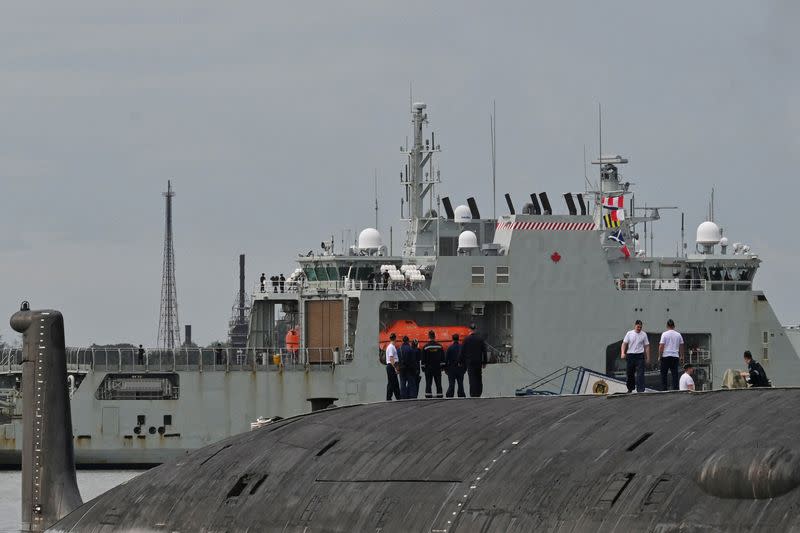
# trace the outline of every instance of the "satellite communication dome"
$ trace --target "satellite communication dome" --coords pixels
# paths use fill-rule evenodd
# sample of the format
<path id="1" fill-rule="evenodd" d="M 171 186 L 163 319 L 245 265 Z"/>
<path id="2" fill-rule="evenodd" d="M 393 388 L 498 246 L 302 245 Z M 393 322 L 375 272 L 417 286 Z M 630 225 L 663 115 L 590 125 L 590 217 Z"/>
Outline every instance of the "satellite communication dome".
<path id="1" fill-rule="evenodd" d="M 696 242 L 701 245 L 710 246 L 719 243 L 722 237 L 721 231 L 718 225 L 710 221 L 705 221 L 698 226 L 696 236 Z"/>
<path id="2" fill-rule="evenodd" d="M 724 247 L 727 247 L 729 243 L 729 241 L 727 237 L 722 237 L 719 242 L 720 245 Z"/>
<path id="3" fill-rule="evenodd" d="M 360 232 L 358 239 L 358 249 L 376 249 L 382 247 L 382 239 L 380 234 L 375 228 L 366 228 Z"/>
<path id="4" fill-rule="evenodd" d="M 427 107 L 425 103 L 421 102 L 417 102 L 413 103 L 413 109 L 420 111 L 424 110 Z"/>
<path id="5" fill-rule="evenodd" d="M 477 237 L 475 233 L 467 230 L 461 233 L 458 238 L 458 249 L 469 249 L 478 248 L 478 242 Z"/>
<path id="6" fill-rule="evenodd" d="M 460 205 L 455 208 L 454 213 L 454 218 L 455 222 L 470 222 L 472 219 L 471 211 L 468 206 L 464 205 Z"/>

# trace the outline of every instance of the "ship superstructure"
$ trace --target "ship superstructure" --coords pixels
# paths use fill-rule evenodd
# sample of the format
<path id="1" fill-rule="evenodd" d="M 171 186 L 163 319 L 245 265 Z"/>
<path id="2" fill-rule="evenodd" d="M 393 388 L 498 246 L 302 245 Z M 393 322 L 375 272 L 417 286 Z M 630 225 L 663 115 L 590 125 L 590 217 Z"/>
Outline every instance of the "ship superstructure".
<path id="1" fill-rule="evenodd" d="M 721 388 L 726 369 L 742 368 L 741 353 L 748 348 L 760 360 L 776 386 L 800 384 L 800 359 L 762 291 L 755 290 L 752 284 L 761 261 L 745 244 L 729 242 L 713 219 L 698 226 L 695 246 L 670 257 L 653 257 L 645 252 L 639 232 L 660 218 L 658 208 L 640 208 L 622 170 L 628 159 L 618 155 L 602 155 L 594 162 L 601 171 L 597 189 L 561 193 L 563 204 L 538 191 L 518 210 L 507 194 L 508 214 L 484 219 L 474 197 L 456 201 L 436 194 L 442 180 L 434 158 L 442 151 L 433 133 L 427 134 L 427 105 L 415 102 L 411 108 L 412 142 L 403 148 L 405 159 L 401 174 L 404 195 L 401 208 L 408 225 L 400 255 L 392 255 L 377 228 L 364 228 L 355 245 L 335 252 L 333 242 L 324 242 L 320 250 L 298 256 L 297 266 L 284 284 L 256 284 L 251 294 L 246 346 L 147 350 L 143 357 L 134 350 L 69 350 L 75 446 L 78 462 L 155 463 L 247 429 L 259 417 L 287 416 L 309 411 L 312 399 L 333 399 L 339 405 L 385 400 L 386 374 L 380 359 L 388 334 L 394 330 L 424 333 L 433 329 L 440 341 L 449 341 L 449 334 L 474 322 L 489 344 L 490 363 L 484 372 L 484 395 L 506 396 L 566 366 L 584 367 L 619 377 L 625 372 L 618 355 L 622 338 L 635 319 L 642 319 L 654 350 L 667 318 L 672 318 L 685 338 L 687 359 L 696 365 L 695 382 L 701 390 Z M 0 428 L 0 461 L 10 462 L 19 446 L 16 417 Z M 0 361 L 5 387 L 12 396 L 19 365 L 12 351 Z M 649 367 L 648 386 L 659 389 L 655 354 Z"/>

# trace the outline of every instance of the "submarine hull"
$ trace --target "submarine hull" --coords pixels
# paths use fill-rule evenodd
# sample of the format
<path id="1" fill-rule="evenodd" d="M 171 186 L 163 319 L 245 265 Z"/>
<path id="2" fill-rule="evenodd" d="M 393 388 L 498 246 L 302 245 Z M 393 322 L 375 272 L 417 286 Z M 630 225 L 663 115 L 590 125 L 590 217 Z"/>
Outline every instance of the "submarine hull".
<path id="1" fill-rule="evenodd" d="M 800 481 L 800 419 L 786 415 L 800 408 L 800 389 L 749 389 L 699 393 L 672 393 L 599 396 L 425 400 L 378 403 L 326 410 L 285 420 L 225 440 L 154 469 L 80 507 L 54 526 L 53 531 L 124 531 L 128 530 L 207 531 L 632 531 L 797 530 L 800 517 L 795 511 Z"/>

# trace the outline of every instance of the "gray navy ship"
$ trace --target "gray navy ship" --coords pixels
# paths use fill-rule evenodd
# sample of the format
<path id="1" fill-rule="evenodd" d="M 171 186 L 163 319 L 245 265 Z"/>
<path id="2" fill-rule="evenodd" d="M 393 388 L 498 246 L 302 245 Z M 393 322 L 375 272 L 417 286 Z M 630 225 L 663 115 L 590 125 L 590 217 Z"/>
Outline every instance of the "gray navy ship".
<path id="1" fill-rule="evenodd" d="M 352 246 L 337 251 L 331 238 L 314 251 L 298 255 L 296 268 L 284 283 L 257 284 L 232 321 L 241 339 L 234 347 L 137 350 L 133 348 L 69 348 L 67 353 L 75 455 L 78 464 L 156 464 L 246 430 L 260 417 L 286 417 L 311 411 L 311 405 L 348 405 L 386 400 L 386 373 L 380 357 L 391 332 L 424 338 L 431 329 L 443 344 L 472 322 L 486 338 L 490 361 L 484 373 L 484 396 L 508 396 L 521 393 L 592 393 L 591 381 L 625 376 L 619 354 L 622 337 L 635 319 L 642 319 L 654 347 L 668 317 L 674 319 L 685 340 L 687 359 L 696 366 L 695 381 L 698 390 L 722 389 L 726 370 L 742 368 L 742 352 L 748 348 L 761 362 L 775 385 L 800 385 L 800 359 L 787 331 L 782 327 L 765 294 L 752 286 L 761 260 L 745 243 L 730 242 L 712 216 L 697 228 L 694 246 L 685 244 L 675 257 L 648 256 L 641 233 L 660 218 L 659 208 L 642 208 L 622 171 L 628 159 L 618 155 L 602 155 L 592 162 L 599 167 L 599 183 L 578 193 L 559 193 L 556 209 L 545 192 L 535 192 L 520 206 L 507 194 L 508 214 L 484 218 L 474 197 L 456 201 L 436 193 L 441 184 L 436 159 L 441 150 L 435 135 L 427 132 L 427 105 L 415 102 L 411 108 L 412 144 L 401 148 L 406 159 L 400 180 L 405 193 L 400 204 L 406 226 L 402 252 L 396 256 L 376 228 L 365 228 Z M 17 350 L 0 353 L 0 464 L 19 464 L 22 434 L 20 393 L 21 359 Z M 648 387 L 660 388 L 656 356 L 647 371 Z"/>

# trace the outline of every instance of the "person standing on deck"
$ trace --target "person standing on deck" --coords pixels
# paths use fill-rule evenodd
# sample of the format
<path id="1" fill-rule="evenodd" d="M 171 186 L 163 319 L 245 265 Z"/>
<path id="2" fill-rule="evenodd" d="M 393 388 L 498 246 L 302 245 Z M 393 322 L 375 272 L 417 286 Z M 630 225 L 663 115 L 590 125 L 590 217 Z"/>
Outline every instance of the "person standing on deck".
<path id="1" fill-rule="evenodd" d="M 441 374 L 445 363 L 445 354 L 442 345 L 436 342 L 434 330 L 429 330 L 428 335 L 429 339 L 428 343 L 424 346 L 422 354 L 422 368 L 425 374 L 426 383 L 425 390 L 425 398 L 433 398 L 432 387 L 432 383 L 436 385 L 436 398 L 443 398 Z"/>
<path id="2" fill-rule="evenodd" d="M 386 363 L 387 383 L 386 400 L 391 401 L 393 396 L 398 400 L 401 398 L 400 393 L 400 387 L 398 375 L 398 356 L 397 349 L 395 345 L 396 335 L 391 332 L 385 351 L 386 358 L 385 359 Z"/>
<path id="3" fill-rule="evenodd" d="M 470 397 L 480 397 L 483 391 L 482 374 L 482 369 L 485 368 L 487 361 L 487 352 L 486 343 L 482 336 L 477 332 L 475 324 L 470 324 L 471 333 L 466 337 L 462 345 L 460 354 L 466 368 L 469 382 Z"/>
<path id="4" fill-rule="evenodd" d="M 417 397 L 417 389 L 418 361 L 416 349 L 411 346 L 407 336 L 403 336 L 402 343 L 399 353 L 400 385 L 400 393 L 401 399 L 409 399 Z"/>
<path id="5" fill-rule="evenodd" d="M 679 383 L 679 390 L 695 390 L 695 385 L 692 376 L 694 369 L 693 365 L 687 363 L 684 367 L 684 372 L 681 376 Z"/>
<path id="6" fill-rule="evenodd" d="M 675 330 L 675 325 L 673 319 L 668 319 L 667 324 L 667 330 L 662 333 L 659 344 L 660 367 L 662 390 L 668 391 L 668 372 L 672 372 L 672 387 L 675 391 L 679 389 L 679 364 L 684 362 L 684 340 L 681 334 Z"/>
<path id="7" fill-rule="evenodd" d="M 461 356 L 461 347 L 458 334 L 453 334 L 452 337 L 453 342 L 446 352 L 446 371 L 448 378 L 448 388 L 445 395 L 448 399 L 454 396 L 456 385 L 458 389 L 458 397 L 465 398 L 463 379 L 464 381 L 464 369 L 463 360 Z"/>
<path id="8" fill-rule="evenodd" d="M 260 277 L 260 292 L 263 293 L 266 291 L 265 286 L 266 278 L 265 273 L 262 273 Z"/>
<path id="9" fill-rule="evenodd" d="M 419 347 L 419 343 L 417 339 L 413 339 L 411 342 L 411 346 L 414 351 L 415 362 L 416 382 L 416 393 L 414 398 L 419 398 L 420 385 L 422 377 L 421 369 L 422 365 L 422 351 Z"/>
<path id="10" fill-rule="evenodd" d="M 649 363 L 650 355 L 649 341 L 646 333 L 642 331 L 643 321 L 636 319 L 634 329 L 627 332 L 623 340 L 621 347 L 621 358 L 626 360 L 627 382 L 627 388 L 629 393 L 635 389 L 638 392 L 644 392 L 645 388 L 645 365 Z"/>

